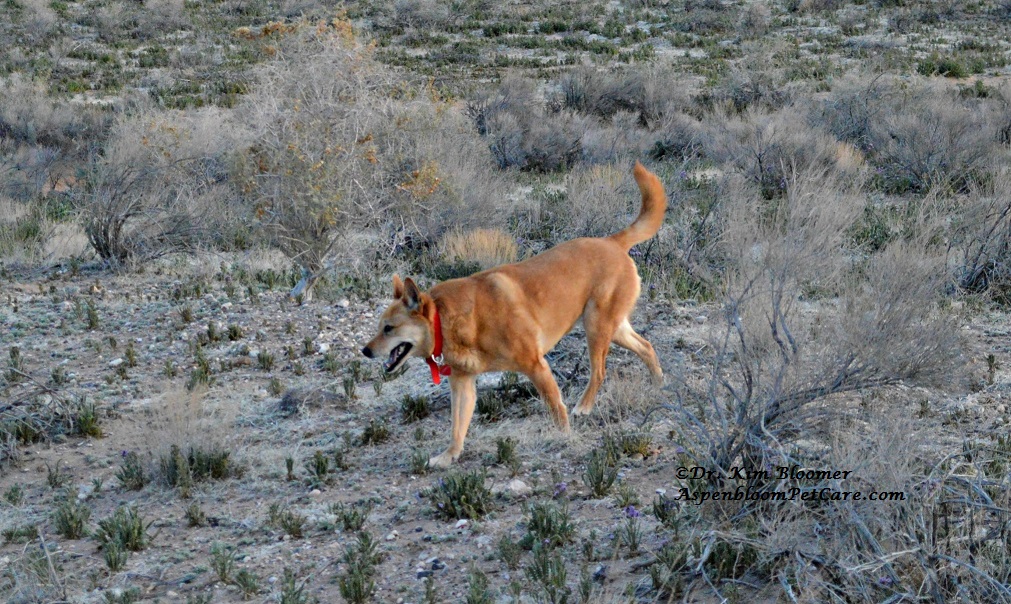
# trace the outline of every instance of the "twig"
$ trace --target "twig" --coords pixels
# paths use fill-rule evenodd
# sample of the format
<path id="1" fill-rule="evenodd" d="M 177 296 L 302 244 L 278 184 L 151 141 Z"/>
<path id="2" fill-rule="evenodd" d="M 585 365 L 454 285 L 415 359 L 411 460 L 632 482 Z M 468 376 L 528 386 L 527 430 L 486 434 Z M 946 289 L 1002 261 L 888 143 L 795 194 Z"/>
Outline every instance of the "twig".
<path id="1" fill-rule="evenodd" d="M 67 599 L 65 586 L 60 582 L 59 577 L 56 571 L 47 547 L 40 527 L 36 526 L 36 532 L 38 536 L 42 550 L 45 556 L 50 574 L 53 581 L 59 589 L 63 600 Z"/>

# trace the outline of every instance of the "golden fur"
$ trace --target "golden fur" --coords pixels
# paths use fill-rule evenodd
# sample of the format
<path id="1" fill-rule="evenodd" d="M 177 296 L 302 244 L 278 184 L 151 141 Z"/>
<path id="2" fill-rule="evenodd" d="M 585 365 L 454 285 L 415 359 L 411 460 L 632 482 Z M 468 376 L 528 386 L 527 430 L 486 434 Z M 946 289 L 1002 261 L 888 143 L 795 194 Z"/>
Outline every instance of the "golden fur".
<path id="1" fill-rule="evenodd" d="M 569 432 L 568 414 L 545 356 L 581 317 L 587 336 L 591 370 L 589 382 L 573 414 L 589 414 L 605 374 L 605 360 L 612 342 L 637 353 L 657 380 L 662 380 L 662 372 L 652 345 L 633 330 L 628 320 L 641 290 L 636 266 L 628 254 L 629 248 L 654 236 L 661 226 L 667 204 L 662 184 L 657 177 L 637 162 L 633 173 L 642 195 L 641 212 L 630 226 L 608 237 L 572 239 L 527 260 L 486 270 L 465 278 L 448 280 L 422 293 L 412 279 L 393 278 L 394 300 L 380 317 L 377 334 L 361 351 L 368 357 L 387 357 L 386 371 L 394 371 L 409 357 L 429 358 L 434 349 L 433 322 L 437 310 L 441 321 L 444 363 L 450 367 L 452 435 L 448 449 L 428 462 L 434 467 L 446 467 L 459 457 L 476 403 L 476 375 L 491 371 L 513 371 L 525 374 L 539 391 L 559 429 Z"/>

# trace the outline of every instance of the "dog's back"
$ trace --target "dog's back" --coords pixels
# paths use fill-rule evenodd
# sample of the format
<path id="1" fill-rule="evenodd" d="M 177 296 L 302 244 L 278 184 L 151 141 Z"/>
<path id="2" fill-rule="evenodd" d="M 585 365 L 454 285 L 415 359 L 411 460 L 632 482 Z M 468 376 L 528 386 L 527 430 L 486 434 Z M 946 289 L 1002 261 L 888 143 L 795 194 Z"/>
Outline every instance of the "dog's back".
<path id="1" fill-rule="evenodd" d="M 447 281 L 433 287 L 429 292 L 437 303 L 456 306 L 453 310 L 474 313 L 473 333 L 486 335 L 481 340 L 496 341 L 502 337 L 519 338 L 535 335 L 515 333 L 527 326 L 535 327 L 538 357 L 547 352 L 570 330 L 592 304 L 594 311 L 609 316 L 608 322 L 618 322 L 628 314 L 639 294 L 640 286 L 636 266 L 627 253 L 632 246 L 650 238 L 659 230 L 667 205 L 662 185 L 657 177 L 637 163 L 633 173 L 642 194 L 640 214 L 630 226 L 610 236 L 601 238 L 579 238 L 565 242 L 524 261 L 492 268 L 464 278 Z M 466 311 L 459 307 L 462 301 L 473 309 Z"/>

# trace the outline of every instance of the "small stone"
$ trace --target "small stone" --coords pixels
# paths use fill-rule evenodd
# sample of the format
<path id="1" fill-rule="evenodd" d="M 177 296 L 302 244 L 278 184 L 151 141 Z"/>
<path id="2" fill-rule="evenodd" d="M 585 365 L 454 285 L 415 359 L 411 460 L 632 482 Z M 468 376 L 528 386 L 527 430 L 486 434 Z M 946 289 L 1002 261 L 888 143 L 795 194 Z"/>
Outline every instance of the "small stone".
<path id="1" fill-rule="evenodd" d="M 321 495 L 321 491 L 318 489 L 314 489 L 309 493 L 310 497 L 318 497 Z"/>
<path id="2" fill-rule="evenodd" d="M 460 519 L 455 523 L 454 528 L 457 529 L 462 529 L 468 526 L 469 523 L 467 519 Z"/>
<path id="3" fill-rule="evenodd" d="M 116 367 L 123 364 L 124 360 L 121 358 L 116 358 L 107 364 L 111 367 Z"/>
<path id="4" fill-rule="evenodd" d="M 520 496 L 525 496 L 532 493 L 532 488 L 520 479 L 517 478 L 510 481 L 507 485 L 507 489 L 515 495 Z"/>
<path id="5" fill-rule="evenodd" d="M 695 322 L 701 325 L 706 323 L 707 317 L 703 315 L 700 315 L 695 317 Z"/>
<path id="6" fill-rule="evenodd" d="M 395 530 L 385 536 L 385 541 L 391 541 L 396 540 L 399 535 L 399 533 Z"/>
<path id="7" fill-rule="evenodd" d="M 350 303 L 348 299 L 344 298 L 342 298 L 337 302 L 337 306 L 341 308 L 345 308 L 349 307 Z"/>
<path id="8" fill-rule="evenodd" d="M 318 351 L 323 354 L 324 354 L 329 351 L 331 347 L 329 343 L 319 343 L 317 346 Z"/>
<path id="9" fill-rule="evenodd" d="M 446 568 L 446 564 L 442 562 L 442 561 L 438 559 L 434 559 L 431 564 L 431 567 L 433 571 L 437 570 L 441 570 Z"/>
<path id="10" fill-rule="evenodd" d="M 418 579 L 422 579 L 433 576 L 433 572 L 428 570 L 422 570 L 417 572 L 417 577 Z"/>
<path id="11" fill-rule="evenodd" d="M 166 593 L 166 597 L 173 598 L 178 597 L 179 593 L 172 590 L 168 590 Z"/>
<path id="12" fill-rule="evenodd" d="M 269 584 L 273 584 L 277 582 L 278 581 L 278 577 L 274 576 L 270 576 L 267 581 Z"/>

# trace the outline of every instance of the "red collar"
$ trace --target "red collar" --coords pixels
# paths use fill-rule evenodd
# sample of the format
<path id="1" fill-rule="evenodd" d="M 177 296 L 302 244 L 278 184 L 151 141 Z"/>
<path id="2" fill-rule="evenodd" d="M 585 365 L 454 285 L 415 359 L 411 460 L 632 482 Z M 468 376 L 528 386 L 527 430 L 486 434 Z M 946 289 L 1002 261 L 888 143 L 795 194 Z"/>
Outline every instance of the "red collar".
<path id="1" fill-rule="evenodd" d="M 451 368 L 447 365 L 442 365 L 443 359 L 442 349 L 443 347 L 443 340 L 440 317 L 438 310 L 434 309 L 433 329 L 434 345 L 432 355 L 425 360 L 430 368 L 432 376 L 433 383 L 437 385 L 441 383 L 440 375 L 449 376 L 451 373 Z"/>

